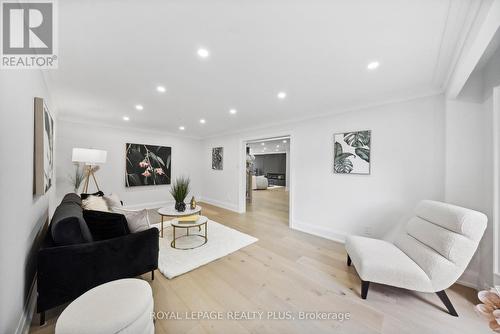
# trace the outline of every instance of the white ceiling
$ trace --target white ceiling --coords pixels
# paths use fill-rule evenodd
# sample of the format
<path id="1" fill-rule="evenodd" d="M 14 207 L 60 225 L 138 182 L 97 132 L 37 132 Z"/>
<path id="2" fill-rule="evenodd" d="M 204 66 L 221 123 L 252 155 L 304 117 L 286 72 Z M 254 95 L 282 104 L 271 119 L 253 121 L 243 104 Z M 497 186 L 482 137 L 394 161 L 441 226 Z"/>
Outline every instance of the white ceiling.
<path id="1" fill-rule="evenodd" d="M 350 0 L 340 1 L 300 0 L 270 0 L 97 1 L 58 0 L 59 18 L 59 69 L 50 71 L 48 80 L 54 101 L 62 118 L 114 125 L 157 130 L 201 137 L 295 119 L 301 119 L 327 113 L 339 112 L 358 107 L 441 92 L 464 32 L 462 28 L 471 13 L 468 0 Z M 202 60 L 196 53 L 199 47 L 206 47 L 212 55 Z M 376 59 L 382 64 L 376 71 L 367 71 L 366 65 Z M 275 94 L 286 90 L 287 98 L 279 101 Z M 155 88 L 161 83 L 168 91 L 161 95 Z M 138 103 L 145 107 L 140 113 L 133 108 Z M 235 116 L 228 113 L 231 107 L 239 110 Z M 199 118 L 206 118 L 206 125 L 199 124 Z M 129 123 L 122 120 L 124 115 L 131 117 Z M 177 130 L 180 125 L 186 126 L 186 131 Z"/>

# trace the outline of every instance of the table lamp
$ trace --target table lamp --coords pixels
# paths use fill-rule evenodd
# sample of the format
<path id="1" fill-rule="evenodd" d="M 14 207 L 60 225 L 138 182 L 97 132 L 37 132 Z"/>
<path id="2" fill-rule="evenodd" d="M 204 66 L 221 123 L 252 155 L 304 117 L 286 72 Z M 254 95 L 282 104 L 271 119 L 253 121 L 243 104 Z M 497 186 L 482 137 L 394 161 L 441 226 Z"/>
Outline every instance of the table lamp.
<path id="1" fill-rule="evenodd" d="M 87 193 L 90 177 L 92 176 L 96 187 L 98 191 L 100 191 L 94 172 L 94 167 L 98 165 L 106 162 L 107 152 L 103 150 L 92 149 L 80 148 L 73 148 L 72 153 L 72 162 L 77 163 L 83 163 L 87 166 L 86 171 L 86 176 L 84 182 L 84 186 L 83 193 Z"/>

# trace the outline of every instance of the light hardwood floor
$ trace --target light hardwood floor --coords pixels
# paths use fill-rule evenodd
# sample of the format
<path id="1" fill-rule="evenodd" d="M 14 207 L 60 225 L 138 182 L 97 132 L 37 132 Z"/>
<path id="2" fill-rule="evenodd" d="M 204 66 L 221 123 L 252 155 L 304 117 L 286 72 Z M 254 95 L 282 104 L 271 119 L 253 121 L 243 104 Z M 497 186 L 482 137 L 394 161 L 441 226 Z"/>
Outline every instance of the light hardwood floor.
<path id="1" fill-rule="evenodd" d="M 205 214 L 211 219 L 259 238 L 258 242 L 234 253 L 172 280 L 165 279 L 158 271 L 153 282 L 148 274 L 142 278 L 151 282 L 154 294 L 156 311 L 190 312 L 207 311 L 227 312 L 232 311 L 294 312 L 309 311 L 332 312 L 350 312 L 351 319 L 342 322 L 327 320 L 241 320 L 156 320 L 156 333 L 351 333 L 355 334 L 366 333 L 488 333 L 487 324 L 473 310 L 477 294 L 471 289 L 456 285 L 447 291 L 460 316 L 456 319 L 446 313 L 443 306 L 436 295 L 413 292 L 372 283 L 367 300 L 360 299 L 360 282 L 354 267 L 346 267 L 346 255 L 342 244 L 289 229 L 288 224 L 288 196 L 282 187 L 275 190 L 255 191 L 253 201 L 245 214 L 239 214 L 202 203 Z M 39 328 L 35 318 L 30 333 L 53 333 L 55 320 L 63 307 L 48 312 L 48 324 Z"/>

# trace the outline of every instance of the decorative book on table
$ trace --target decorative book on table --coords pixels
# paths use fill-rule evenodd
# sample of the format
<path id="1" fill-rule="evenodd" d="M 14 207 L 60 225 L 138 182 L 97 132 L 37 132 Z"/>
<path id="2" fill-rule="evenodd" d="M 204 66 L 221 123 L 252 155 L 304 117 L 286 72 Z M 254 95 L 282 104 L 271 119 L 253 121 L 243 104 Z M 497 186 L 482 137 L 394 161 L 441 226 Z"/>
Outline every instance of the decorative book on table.
<path id="1" fill-rule="evenodd" d="M 178 222 L 181 224 L 193 224 L 197 222 L 200 217 L 199 215 L 191 215 L 189 216 L 181 217 L 177 218 Z"/>

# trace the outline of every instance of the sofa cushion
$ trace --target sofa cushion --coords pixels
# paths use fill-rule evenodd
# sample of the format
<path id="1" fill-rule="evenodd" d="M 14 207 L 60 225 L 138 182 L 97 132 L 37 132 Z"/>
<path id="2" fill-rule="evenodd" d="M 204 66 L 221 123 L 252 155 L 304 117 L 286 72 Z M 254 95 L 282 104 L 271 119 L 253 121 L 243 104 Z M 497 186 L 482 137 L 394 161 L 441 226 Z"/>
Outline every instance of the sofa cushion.
<path id="1" fill-rule="evenodd" d="M 147 209 L 137 210 L 130 210 L 119 208 L 114 208 L 113 211 L 120 214 L 125 215 L 128 226 L 131 233 L 135 233 L 143 231 L 148 229 L 151 227 L 149 222 L 148 211 Z"/>
<path id="2" fill-rule="evenodd" d="M 96 241 L 109 239 L 118 237 L 126 235 L 130 233 L 128 226 L 127 221 L 124 215 L 118 213 L 98 211 L 88 210 L 84 210 L 83 213 L 84 218 L 89 228 L 93 238 Z"/>
<path id="3" fill-rule="evenodd" d="M 51 221 L 50 232 L 55 245 L 60 246 L 89 242 L 93 241 L 91 234 L 83 217 L 81 205 L 81 200 L 77 194 L 67 194 L 63 199 L 60 205 L 56 209 Z"/>
<path id="4" fill-rule="evenodd" d="M 349 236 L 346 240 L 345 248 L 362 280 L 390 285 L 403 288 L 426 292 L 434 292 L 430 279 L 422 269 L 410 258 L 393 244 L 387 241 L 357 236 Z"/>
<path id="5" fill-rule="evenodd" d="M 122 207 L 122 202 L 119 197 L 116 193 L 112 193 L 104 197 L 105 202 L 106 201 L 108 208 L 112 210 L 113 208 L 118 207 L 118 208 Z"/>
<path id="6" fill-rule="evenodd" d="M 109 212 L 109 209 L 104 197 L 91 195 L 87 197 L 87 198 L 82 200 L 82 208 L 85 210 L 91 210 L 98 211 Z"/>

